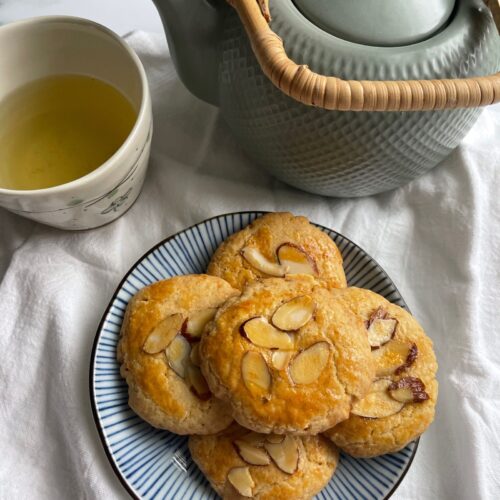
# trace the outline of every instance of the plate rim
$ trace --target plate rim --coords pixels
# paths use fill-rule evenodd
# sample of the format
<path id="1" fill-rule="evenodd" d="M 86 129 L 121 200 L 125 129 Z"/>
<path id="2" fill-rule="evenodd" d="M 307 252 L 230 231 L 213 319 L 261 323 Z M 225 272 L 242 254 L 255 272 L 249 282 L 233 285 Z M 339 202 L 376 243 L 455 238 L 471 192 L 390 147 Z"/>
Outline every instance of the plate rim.
<path id="1" fill-rule="evenodd" d="M 238 215 L 255 214 L 260 214 L 265 215 L 274 211 L 250 210 L 244 211 L 230 212 L 217 215 L 204 219 L 174 233 L 168 236 L 149 249 L 136 260 L 130 267 L 117 286 L 104 311 L 99 322 L 93 341 L 90 359 L 89 374 L 89 395 L 93 419 L 99 435 L 100 441 L 109 462 L 115 475 L 130 496 L 135 500 L 142 500 L 140 496 L 136 495 L 119 469 L 106 442 L 106 439 L 99 418 L 95 401 L 94 380 L 94 369 L 97 347 L 105 320 L 111 308 L 123 285 L 136 267 L 149 255 L 172 239 L 183 233 L 192 229 L 198 225 L 219 218 Z M 388 500 L 398 488 L 410 469 L 418 449 L 420 441 L 420 436 L 415 441 L 415 446 L 410 457 L 407 465 L 393 487 L 383 499 Z M 389 278 L 393 284 L 397 293 L 402 297 L 401 293 L 392 279 L 374 258 L 361 247 L 345 235 L 323 225 L 310 221 L 314 225 L 320 228 L 329 231 L 333 231 L 349 242 L 362 250 Z"/>

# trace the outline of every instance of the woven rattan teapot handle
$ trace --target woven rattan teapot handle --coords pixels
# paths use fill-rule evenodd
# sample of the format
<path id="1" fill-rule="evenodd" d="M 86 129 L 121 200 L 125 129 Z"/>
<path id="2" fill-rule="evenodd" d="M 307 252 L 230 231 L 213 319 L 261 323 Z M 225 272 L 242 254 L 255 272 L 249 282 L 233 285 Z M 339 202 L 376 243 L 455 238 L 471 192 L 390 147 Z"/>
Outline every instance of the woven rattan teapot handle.
<path id="1" fill-rule="evenodd" d="M 475 107 L 489 105 L 500 101 L 500 72 L 489 76 L 459 79 L 388 81 L 366 81 L 344 80 L 334 77 L 317 74 L 304 65 L 298 65 L 287 56 L 282 40 L 269 26 L 270 18 L 268 0 L 227 0 L 237 11 L 251 42 L 253 50 L 263 71 L 272 82 L 287 95 L 304 104 L 331 110 L 356 111 L 417 111 Z M 486 2 L 492 11 L 500 32 L 500 0 L 490 0 Z"/>

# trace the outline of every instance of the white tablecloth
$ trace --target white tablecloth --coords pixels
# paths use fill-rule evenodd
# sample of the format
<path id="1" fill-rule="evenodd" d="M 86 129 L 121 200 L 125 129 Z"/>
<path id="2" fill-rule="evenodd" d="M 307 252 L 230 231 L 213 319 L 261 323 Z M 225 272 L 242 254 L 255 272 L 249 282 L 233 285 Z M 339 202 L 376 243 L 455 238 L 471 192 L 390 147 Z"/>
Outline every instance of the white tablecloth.
<path id="1" fill-rule="evenodd" d="M 240 210 L 290 210 L 341 232 L 362 246 L 388 271 L 413 311 L 433 339 L 439 363 L 440 395 L 436 421 L 422 439 L 414 464 L 393 498 L 400 499 L 455 499 L 500 498 L 500 334 L 500 107 L 487 109 L 463 143 L 443 164 L 426 176 L 397 191 L 365 199 L 340 200 L 319 197 L 292 189 L 257 169 L 242 155 L 215 109 L 195 99 L 179 84 L 162 37 L 137 33 L 128 38 L 146 64 L 153 96 L 155 129 L 150 169 L 141 197 L 126 215 L 109 226 L 86 232 L 63 232 L 28 221 L 0 209 L 0 499 L 113 498 L 127 497 L 108 464 L 91 415 L 88 386 L 90 352 L 98 322 L 119 280 L 139 256 L 164 237 L 213 215 Z"/>

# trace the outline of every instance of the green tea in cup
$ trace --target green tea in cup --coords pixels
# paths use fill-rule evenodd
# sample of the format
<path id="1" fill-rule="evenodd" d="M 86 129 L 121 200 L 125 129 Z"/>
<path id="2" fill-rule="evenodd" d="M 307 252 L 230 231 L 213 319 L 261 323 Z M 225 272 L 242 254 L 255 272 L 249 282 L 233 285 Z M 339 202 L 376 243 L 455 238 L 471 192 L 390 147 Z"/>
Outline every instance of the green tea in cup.
<path id="1" fill-rule="evenodd" d="M 33 190 L 47 188 L 67 183 L 84 176 L 99 167 L 118 150 L 132 130 L 138 114 L 128 99 L 113 86 L 99 79 L 81 75 L 56 75 L 35 80 L 20 87 L 5 97 L 0 103 L 0 188 L 15 190 Z"/>

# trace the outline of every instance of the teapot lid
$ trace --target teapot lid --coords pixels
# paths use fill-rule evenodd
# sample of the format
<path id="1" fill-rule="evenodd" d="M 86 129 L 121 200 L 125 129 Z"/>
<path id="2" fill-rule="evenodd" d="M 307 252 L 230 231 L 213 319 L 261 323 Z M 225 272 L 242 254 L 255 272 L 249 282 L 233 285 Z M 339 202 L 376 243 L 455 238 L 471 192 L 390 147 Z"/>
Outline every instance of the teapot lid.
<path id="1" fill-rule="evenodd" d="M 399 46 L 412 44 L 425 40 L 437 32 L 446 24 L 454 9 L 456 0 L 434 0 L 430 1 L 416 0 L 293 0 L 299 9 L 308 19 L 319 27 L 333 35 L 352 42 L 375 46 Z"/>

